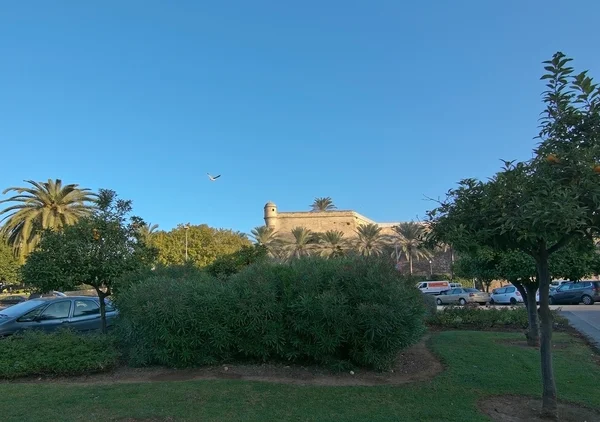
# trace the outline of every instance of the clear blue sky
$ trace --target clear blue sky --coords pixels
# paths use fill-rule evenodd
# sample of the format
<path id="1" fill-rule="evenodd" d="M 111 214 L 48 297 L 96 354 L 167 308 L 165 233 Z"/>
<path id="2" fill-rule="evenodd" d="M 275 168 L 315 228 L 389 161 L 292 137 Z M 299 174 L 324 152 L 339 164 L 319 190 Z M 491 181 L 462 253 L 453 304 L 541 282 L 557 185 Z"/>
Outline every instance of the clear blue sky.
<path id="1" fill-rule="evenodd" d="M 262 223 L 262 206 L 271 199 L 283 210 L 305 210 L 316 196 L 331 196 L 340 209 L 353 209 L 379 222 L 410 220 L 422 215 L 433 205 L 422 198 L 441 196 L 462 177 L 489 177 L 499 168 L 500 160 L 530 158 L 541 105 L 541 62 L 559 50 L 575 58 L 575 65 L 600 78 L 600 62 L 597 26 L 600 4 L 597 0 L 570 3 L 556 0 L 536 1 L 305 1 L 301 2 L 261 1 L 40 1 L 3 3 L 0 13 L 0 188 L 22 184 L 24 179 L 45 180 L 52 177 L 94 189 L 109 188 L 134 202 L 135 213 L 165 229 L 187 222 L 246 231 Z M 218 182 L 210 184 L 205 173 L 223 174 Z"/>

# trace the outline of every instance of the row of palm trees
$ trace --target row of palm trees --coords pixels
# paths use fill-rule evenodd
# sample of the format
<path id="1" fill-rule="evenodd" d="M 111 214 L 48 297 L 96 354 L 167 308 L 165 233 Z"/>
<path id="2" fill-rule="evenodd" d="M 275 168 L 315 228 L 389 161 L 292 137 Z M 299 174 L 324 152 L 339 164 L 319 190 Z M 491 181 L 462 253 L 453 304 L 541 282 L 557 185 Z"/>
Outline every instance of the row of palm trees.
<path id="1" fill-rule="evenodd" d="M 4 190 L 3 194 L 14 193 L 14 195 L 0 202 L 11 204 L 0 212 L 0 236 L 12 247 L 22 263 L 27 255 L 35 248 L 39 241 L 41 233 L 46 229 L 58 229 L 92 213 L 96 208 L 98 196 L 89 189 L 80 187 L 76 184 L 63 184 L 61 179 L 50 180 L 46 182 L 24 181 L 29 185 L 24 187 L 11 187 Z M 411 274 L 413 270 L 413 260 L 430 257 L 432 253 L 422 245 L 427 232 L 426 227 L 419 223 L 409 222 L 394 227 L 394 236 L 383 235 L 381 227 L 375 224 L 360 225 L 357 229 L 354 239 L 347 239 L 342 231 L 328 231 L 324 233 L 315 233 L 303 227 L 297 227 L 292 230 L 290 239 L 286 240 L 276 232 L 264 226 L 252 229 L 252 236 L 257 244 L 265 245 L 273 256 L 281 258 L 299 257 L 315 253 L 328 257 L 339 256 L 353 251 L 366 256 L 383 254 L 392 249 L 391 256 L 399 260 L 402 255 L 408 260 Z M 337 208 L 330 197 L 316 198 L 311 207 L 312 212 L 320 212 L 330 211 Z M 146 224 L 140 228 L 140 238 L 148 240 L 157 229 L 158 225 Z"/>
<path id="2" fill-rule="evenodd" d="M 413 274 L 413 261 L 421 259 L 430 259 L 435 252 L 425 247 L 425 242 L 427 230 L 423 224 L 415 222 L 407 222 L 394 226 L 394 235 L 387 235 L 382 232 L 382 228 L 376 224 L 359 225 L 353 238 L 347 238 L 342 231 L 332 230 L 322 233 L 314 232 L 304 227 L 296 227 L 291 230 L 291 236 L 283 236 L 272 228 L 264 226 L 256 227 L 250 232 L 255 243 L 267 247 L 271 256 L 280 259 L 289 259 L 316 254 L 326 257 L 342 256 L 351 253 L 357 253 L 364 256 L 369 256 L 387 254 L 398 261 L 402 258 L 406 259 L 409 265 L 409 272 Z"/>

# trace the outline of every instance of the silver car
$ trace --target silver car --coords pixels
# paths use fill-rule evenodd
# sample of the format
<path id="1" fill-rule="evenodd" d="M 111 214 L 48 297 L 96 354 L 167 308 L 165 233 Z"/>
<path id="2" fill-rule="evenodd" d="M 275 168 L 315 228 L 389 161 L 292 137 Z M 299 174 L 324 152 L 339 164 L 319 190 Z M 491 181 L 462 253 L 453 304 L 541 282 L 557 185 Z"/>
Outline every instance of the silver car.
<path id="1" fill-rule="evenodd" d="M 457 288 L 455 289 L 447 290 L 438 295 L 436 301 L 438 305 L 453 304 L 465 305 L 468 303 L 478 303 L 484 305 L 490 301 L 490 294 L 474 288 Z"/>
<path id="2" fill-rule="evenodd" d="M 68 327 L 78 331 L 86 331 L 99 330 L 101 326 L 99 303 L 98 297 L 78 296 L 72 297 L 60 297 L 32 299 L 12 306 L 0 311 L 0 337 L 17 333 L 29 329 L 37 329 L 50 332 L 63 327 Z M 108 328 L 113 325 L 117 312 L 111 302 L 105 299 L 107 324 Z"/>

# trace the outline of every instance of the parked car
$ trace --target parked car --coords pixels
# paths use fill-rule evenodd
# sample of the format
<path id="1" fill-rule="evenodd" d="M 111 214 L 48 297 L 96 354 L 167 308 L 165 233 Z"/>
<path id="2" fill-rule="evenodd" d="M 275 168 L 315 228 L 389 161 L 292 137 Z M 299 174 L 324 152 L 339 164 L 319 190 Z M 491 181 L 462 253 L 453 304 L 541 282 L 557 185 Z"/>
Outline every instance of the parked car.
<path id="1" fill-rule="evenodd" d="M 437 297 L 436 301 L 438 305 L 453 304 L 465 305 L 468 303 L 473 303 L 486 304 L 490 299 L 490 295 L 487 293 L 474 288 L 457 288 L 441 292 Z"/>
<path id="2" fill-rule="evenodd" d="M 600 281 L 579 281 L 581 282 L 564 283 L 549 295 L 549 304 L 576 304 L 583 303 L 586 305 L 593 305 L 596 301 L 600 301 Z"/>
<path id="3" fill-rule="evenodd" d="M 416 287 L 423 293 L 427 294 L 431 294 L 438 295 L 443 291 L 451 289 L 451 283 L 448 281 L 425 281 L 423 282 L 417 283 Z"/>
<path id="4" fill-rule="evenodd" d="M 504 287 L 493 289 L 490 299 L 490 304 L 508 304 L 515 305 L 519 303 L 523 303 L 523 298 L 521 294 L 514 285 L 510 285 Z"/>
<path id="5" fill-rule="evenodd" d="M 54 331 L 61 327 L 69 327 L 77 331 L 89 331 L 101 329 L 100 311 L 99 307 L 100 303 L 98 297 L 75 296 L 73 297 L 60 297 L 31 299 L 0 311 L 0 336 L 5 336 L 13 334 L 29 329 L 38 329 L 49 332 Z M 106 310 L 107 326 L 112 326 L 115 318 L 118 313 L 111 301 L 105 300 Z"/>
<path id="6" fill-rule="evenodd" d="M 1 299 L 0 300 L 0 309 L 3 309 L 16 304 L 23 302 L 27 300 L 24 296 L 14 295 L 10 296 L 8 296 Z"/>

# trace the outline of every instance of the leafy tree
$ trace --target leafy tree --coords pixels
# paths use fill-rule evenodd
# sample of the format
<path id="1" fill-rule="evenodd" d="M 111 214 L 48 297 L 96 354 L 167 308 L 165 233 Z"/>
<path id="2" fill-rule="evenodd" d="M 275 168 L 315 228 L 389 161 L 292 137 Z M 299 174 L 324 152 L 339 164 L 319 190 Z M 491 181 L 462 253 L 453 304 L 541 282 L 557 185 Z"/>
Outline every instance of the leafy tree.
<path id="1" fill-rule="evenodd" d="M 571 60 L 559 52 L 550 61 L 544 62 L 547 73 L 541 77 L 547 81 L 547 89 L 544 93 L 545 110 L 543 114 L 540 135 L 541 141 L 530 161 L 517 163 L 505 162 L 504 168 L 488 181 L 482 182 L 471 179 L 463 180 L 430 215 L 437 238 L 462 247 L 465 241 L 506 251 L 516 250 L 530 255 L 535 262 L 540 293 L 540 349 L 543 386 L 543 417 L 557 419 L 557 396 L 552 364 L 552 316 L 548 304 L 548 296 L 551 277 L 550 257 L 571 242 L 578 242 L 597 234 L 600 216 L 597 211 L 600 206 L 600 91 L 584 71 L 576 75 L 568 65 Z"/>
<path id="2" fill-rule="evenodd" d="M 317 235 L 320 251 L 322 256 L 330 258 L 339 257 L 344 256 L 346 251 L 348 242 L 344 237 L 344 233 L 340 231 L 334 230 L 330 230 L 323 233 Z"/>
<path id="3" fill-rule="evenodd" d="M 288 251 L 289 257 L 294 258 L 299 258 L 304 256 L 308 256 L 313 249 L 318 240 L 317 236 L 311 230 L 304 227 L 296 227 L 291 231 L 293 238 L 286 244 L 286 248 Z"/>
<path id="4" fill-rule="evenodd" d="M 19 270 L 20 266 L 18 261 L 15 257 L 12 249 L 4 240 L 0 238 L 0 280 L 4 285 L 9 284 L 13 284 L 17 283 L 20 279 L 20 274 Z"/>
<path id="5" fill-rule="evenodd" d="M 321 198 L 316 198 L 311 206 L 311 210 L 314 212 L 324 212 L 333 210 L 337 208 L 330 197 L 319 197 Z"/>
<path id="6" fill-rule="evenodd" d="M 23 276 L 25 282 L 43 291 L 62 289 L 71 289 L 80 284 L 91 285 L 96 291 L 99 298 L 103 332 L 106 332 L 105 298 L 109 296 L 119 287 L 117 281 L 125 274 L 143 270 L 153 263 L 156 253 L 139 240 L 138 228 L 142 220 L 136 217 L 126 218 L 131 211 L 131 202 L 117 199 L 115 192 L 108 190 L 100 190 L 98 201 L 98 208 L 92 215 L 83 217 L 73 224 L 54 230 L 49 228 L 43 232 L 38 248 L 30 254 L 26 263 L 23 267 Z"/>
<path id="7" fill-rule="evenodd" d="M 356 230 L 357 238 L 355 243 L 358 253 L 363 256 L 381 255 L 386 245 L 386 236 L 382 234 L 382 228 L 376 224 L 372 223 L 358 226 Z"/>
<path id="8" fill-rule="evenodd" d="M 249 239 L 244 234 L 230 230 L 212 228 L 205 224 L 199 225 L 180 225 L 168 232 L 160 231 L 153 236 L 152 245 L 158 249 L 158 262 L 163 265 L 183 265 L 186 261 L 186 228 L 187 226 L 187 241 L 188 259 L 198 267 L 204 267 L 215 261 L 218 257 L 231 254 L 239 250 L 244 246 L 252 245 Z"/>
<path id="9" fill-rule="evenodd" d="M 49 180 L 44 183 L 26 180 L 31 187 L 11 187 L 4 190 L 3 194 L 14 191 L 16 195 L 0 201 L 0 203 L 14 203 L 0 212 L 4 216 L 0 221 L 5 223 L 0 231 L 6 238 L 8 243 L 14 248 L 23 264 L 25 258 L 35 247 L 39 241 L 40 233 L 46 229 L 56 229 L 75 222 L 80 218 L 89 215 L 93 209 L 96 196 L 88 189 L 79 188 L 77 184 L 63 185 L 61 179 Z"/>
<path id="10" fill-rule="evenodd" d="M 588 238 L 573 240 L 569 245 L 558 251 L 550 257 L 550 272 L 553 278 L 567 279 L 573 281 L 578 281 L 586 277 L 599 272 L 600 257 L 592 239 Z"/>
<path id="11" fill-rule="evenodd" d="M 398 225 L 399 226 L 394 226 L 394 230 L 397 235 L 394 239 L 394 243 L 399 247 L 401 252 L 406 258 L 409 263 L 410 274 L 413 275 L 413 261 L 414 259 L 418 260 L 422 258 L 428 258 L 431 256 L 431 252 L 425 247 L 425 241 L 426 229 L 424 225 L 414 222 L 406 222 Z"/>
<path id="12" fill-rule="evenodd" d="M 484 247 L 475 248 L 472 252 L 461 254 L 459 258 L 455 263 L 454 268 L 454 272 L 458 277 L 471 278 L 476 278 L 482 285 L 487 293 L 493 280 L 498 279 L 498 254 L 490 248 Z"/>
<path id="13" fill-rule="evenodd" d="M 232 275 L 237 273 L 246 267 L 262 261 L 266 259 L 268 255 L 268 251 L 265 245 L 259 244 L 249 246 L 245 245 L 239 250 L 231 254 L 218 257 L 216 260 L 206 267 L 206 271 L 210 274 L 221 279 L 226 279 Z"/>

